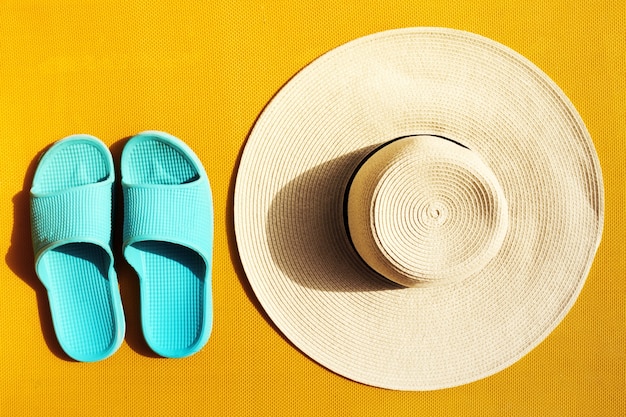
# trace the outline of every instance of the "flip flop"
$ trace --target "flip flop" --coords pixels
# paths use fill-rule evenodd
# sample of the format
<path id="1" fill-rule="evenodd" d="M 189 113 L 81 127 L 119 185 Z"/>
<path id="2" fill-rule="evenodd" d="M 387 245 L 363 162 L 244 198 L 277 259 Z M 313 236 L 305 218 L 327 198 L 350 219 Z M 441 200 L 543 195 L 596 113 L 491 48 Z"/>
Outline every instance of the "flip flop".
<path id="1" fill-rule="evenodd" d="M 124 195 L 124 218 L 123 253 L 129 264 L 135 269 L 140 281 L 140 296 L 142 329 L 146 342 L 155 353 L 165 357 L 185 357 L 197 352 L 207 343 L 212 327 L 212 300 L 211 281 L 213 230 L 213 215 L 211 191 L 207 176 L 201 162 L 191 149 L 179 139 L 164 132 L 146 131 L 131 138 L 124 147 L 121 159 L 122 187 Z"/>
<path id="2" fill-rule="evenodd" d="M 72 135 L 55 143 L 40 159 L 33 180 L 31 191 L 31 221 L 36 273 L 47 291 L 55 333 L 63 350 L 74 360 L 87 362 L 101 360 L 115 352 L 121 344 L 126 329 L 111 247 L 112 207 L 114 173 L 112 157 L 107 147 L 96 138 L 88 135 Z"/>

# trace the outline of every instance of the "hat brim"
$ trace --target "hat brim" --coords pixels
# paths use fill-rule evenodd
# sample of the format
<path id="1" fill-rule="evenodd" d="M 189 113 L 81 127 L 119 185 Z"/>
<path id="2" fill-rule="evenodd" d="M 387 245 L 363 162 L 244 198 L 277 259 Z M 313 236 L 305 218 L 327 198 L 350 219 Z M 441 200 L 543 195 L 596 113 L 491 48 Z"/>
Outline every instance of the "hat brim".
<path id="1" fill-rule="evenodd" d="M 577 111 L 555 83 L 529 61 L 503 45 L 474 34 L 443 28 L 409 28 L 378 33 L 347 43 L 318 58 L 293 77 L 268 104 L 254 126 L 242 153 L 234 194 L 234 226 L 240 258 L 256 297 L 281 332 L 308 356 L 334 372 L 364 384 L 400 390 L 434 390 L 476 381 L 511 365 L 543 340 L 560 322 L 576 300 L 590 268 L 601 237 L 603 221 L 603 191 L 601 171 L 593 143 Z M 399 288 L 371 270 L 356 253 L 345 231 L 343 206 L 345 189 L 359 163 L 374 149 L 395 138 L 419 133 L 447 137 L 478 153 L 498 177 L 509 206 L 509 226 L 500 251 L 483 270 L 457 283 L 427 288 Z"/>

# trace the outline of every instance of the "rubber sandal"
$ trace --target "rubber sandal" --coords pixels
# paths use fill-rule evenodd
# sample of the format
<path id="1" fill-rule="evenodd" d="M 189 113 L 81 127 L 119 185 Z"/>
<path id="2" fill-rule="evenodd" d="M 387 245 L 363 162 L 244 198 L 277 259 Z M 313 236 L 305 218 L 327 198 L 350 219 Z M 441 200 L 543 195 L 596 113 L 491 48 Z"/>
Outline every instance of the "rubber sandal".
<path id="1" fill-rule="evenodd" d="M 175 358 L 188 356 L 198 351 L 207 343 L 212 327 L 212 302 L 211 279 L 213 234 L 213 215 L 211 191 L 207 176 L 201 162 L 191 149 L 180 140 L 164 132 L 145 131 L 130 139 L 125 146 L 121 158 L 122 186 L 124 197 L 124 219 L 123 250 L 126 260 L 135 269 L 140 281 L 140 295 L 142 330 L 147 343 L 154 352 L 162 356 Z"/>
<path id="2" fill-rule="evenodd" d="M 125 325 L 111 247 L 112 205 L 114 174 L 112 157 L 107 147 L 97 139 L 88 135 L 72 135 L 55 143 L 41 158 L 35 173 L 31 190 L 31 221 L 36 273 L 47 291 L 55 333 L 63 350 L 74 360 L 87 362 L 100 360 L 109 356 L 117 350 L 124 337 Z"/>

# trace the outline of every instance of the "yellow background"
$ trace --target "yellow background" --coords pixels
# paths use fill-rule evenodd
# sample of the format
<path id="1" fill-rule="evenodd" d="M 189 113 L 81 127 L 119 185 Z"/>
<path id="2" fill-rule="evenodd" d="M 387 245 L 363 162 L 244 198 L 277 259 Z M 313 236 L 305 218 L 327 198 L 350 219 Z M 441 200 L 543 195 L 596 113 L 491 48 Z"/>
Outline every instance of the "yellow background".
<path id="1" fill-rule="evenodd" d="M 267 0 L 151 1 L 3 0 L 0 6 L 0 250 L 4 257 L 0 272 L 0 416 L 199 416 L 203 415 L 338 416 L 360 415 L 481 416 L 626 416 L 625 235 L 626 45 L 626 9 L 623 0 L 446 1 L 442 0 Z M 575 105 L 589 129 L 602 163 L 606 194 L 606 221 L 602 243 L 581 296 L 561 325 L 533 351 L 511 367 L 491 377 L 462 387 L 432 392 L 396 392 L 360 385 L 330 372 L 301 354 L 275 330 L 254 298 L 238 260 L 232 225 L 232 193 L 238 158 L 250 130 L 263 107 L 291 76 L 325 51 L 365 34 L 406 26 L 444 26 L 475 32 L 507 45 L 533 61 L 561 87 Z M 89 133 L 104 140 L 118 162 L 125 138 L 145 129 L 163 130 L 182 138 L 195 150 L 205 165 L 214 191 L 216 228 L 213 278 L 215 327 L 206 348 L 190 358 L 176 360 L 153 357 L 140 334 L 137 279 L 116 248 L 118 273 L 127 323 L 126 341 L 115 355 L 99 363 L 87 364 L 68 361 L 55 340 L 45 291 L 34 275 L 28 209 L 28 191 L 38 155 L 54 141 L 72 133 Z"/>

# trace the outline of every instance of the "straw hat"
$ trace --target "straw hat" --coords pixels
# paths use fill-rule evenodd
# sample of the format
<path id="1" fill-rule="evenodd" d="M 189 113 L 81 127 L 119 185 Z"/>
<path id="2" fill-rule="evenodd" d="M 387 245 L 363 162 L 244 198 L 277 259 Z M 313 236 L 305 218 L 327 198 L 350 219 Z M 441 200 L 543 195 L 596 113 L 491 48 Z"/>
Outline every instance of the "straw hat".
<path id="1" fill-rule="evenodd" d="M 589 134 L 574 107 L 554 83 L 532 63 L 503 45 L 470 33 L 440 28 L 410 28 L 379 33 L 352 41 L 320 57 L 294 76 L 267 105 L 251 132 L 241 158 L 234 195 L 235 234 L 243 267 L 258 300 L 281 332 L 308 356 L 336 373 L 365 384 L 400 390 L 430 390 L 455 386 L 486 377 L 514 363 L 544 339 L 564 317 L 579 295 L 599 243 L 603 224 L 603 188 L 599 163 Z"/>

